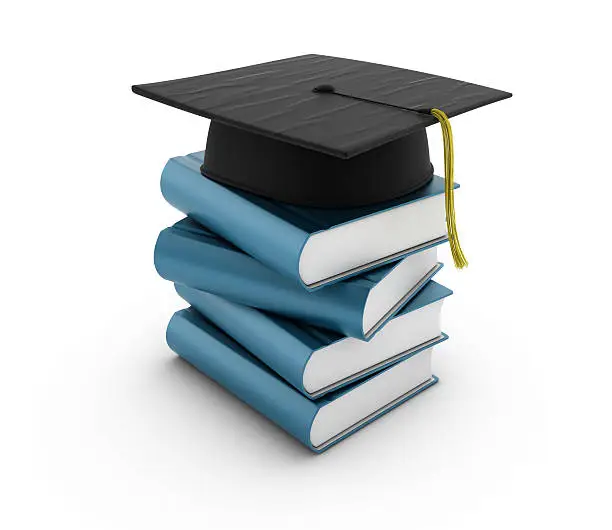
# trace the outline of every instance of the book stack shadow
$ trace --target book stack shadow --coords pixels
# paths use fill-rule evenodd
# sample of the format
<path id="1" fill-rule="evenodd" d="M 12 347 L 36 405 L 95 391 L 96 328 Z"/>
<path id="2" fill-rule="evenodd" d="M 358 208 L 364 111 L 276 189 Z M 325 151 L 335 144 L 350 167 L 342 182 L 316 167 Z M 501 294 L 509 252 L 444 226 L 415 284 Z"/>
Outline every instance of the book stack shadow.
<path id="1" fill-rule="evenodd" d="M 162 193 L 167 201 L 187 216 L 160 233 L 155 250 L 155 266 L 161 277 L 174 283 L 177 294 L 190 306 L 173 314 L 167 329 L 167 344 L 179 356 L 285 430 L 314 452 L 322 452 L 438 382 L 431 366 L 433 349 L 448 338 L 441 329 L 441 306 L 452 292 L 432 279 L 443 265 L 437 261 L 437 247 L 447 241 L 444 202 L 444 180 L 436 176 L 426 185 L 403 197 L 367 207 L 334 209 L 297 206 L 268 199 L 218 183 L 202 175 L 203 152 L 170 159 L 162 174 Z"/>

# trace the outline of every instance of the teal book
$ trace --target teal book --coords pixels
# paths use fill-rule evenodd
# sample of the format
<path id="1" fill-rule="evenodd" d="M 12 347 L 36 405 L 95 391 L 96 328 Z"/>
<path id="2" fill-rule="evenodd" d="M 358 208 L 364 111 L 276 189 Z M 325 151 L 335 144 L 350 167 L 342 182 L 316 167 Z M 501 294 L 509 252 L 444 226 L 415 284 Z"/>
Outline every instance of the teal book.
<path id="1" fill-rule="evenodd" d="M 167 329 L 167 341 L 170 348 L 182 358 L 289 433 L 312 451 L 321 452 L 334 445 L 437 382 L 437 378 L 431 372 L 431 348 L 419 352 L 366 379 L 350 385 L 316 400 L 311 400 L 298 391 L 208 320 L 192 308 L 177 312 L 171 319 Z"/>
<path id="2" fill-rule="evenodd" d="M 308 398 L 315 399 L 378 372 L 395 363 L 438 344 L 447 339 L 440 326 L 440 315 L 444 299 L 452 294 L 451 290 L 431 280 L 374 338 L 367 342 L 293 320 L 235 303 L 218 296 L 182 285 L 175 285 L 178 294 L 200 313 Z"/>
<path id="3" fill-rule="evenodd" d="M 291 279 L 303 289 L 314 290 L 393 261 L 447 240 L 444 198 L 444 179 L 436 176 L 427 184 L 416 191 L 397 199 L 367 207 L 334 209 L 301 207 L 267 199 L 220 184 L 203 176 L 200 171 L 204 156 L 203 152 L 169 159 L 161 176 L 161 190 L 166 200 L 175 207 L 271 269 Z"/>
<path id="4" fill-rule="evenodd" d="M 278 314 L 338 332 L 343 335 L 365 340 L 371 339 L 443 266 L 437 262 L 436 247 L 425 249 L 366 273 L 312 292 L 304 289 L 292 279 L 267 266 L 192 220 L 188 218 L 160 233 L 154 253 L 155 267 L 164 279 L 223 297 L 233 302 Z"/>

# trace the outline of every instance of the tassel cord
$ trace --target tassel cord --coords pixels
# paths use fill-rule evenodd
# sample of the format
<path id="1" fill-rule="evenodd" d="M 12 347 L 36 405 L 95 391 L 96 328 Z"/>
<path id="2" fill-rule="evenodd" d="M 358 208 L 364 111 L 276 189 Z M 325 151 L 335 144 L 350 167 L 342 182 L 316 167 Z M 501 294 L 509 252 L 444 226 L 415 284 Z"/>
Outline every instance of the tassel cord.
<path id="1" fill-rule="evenodd" d="M 449 242 L 454 263 L 456 268 L 461 269 L 468 266 L 468 262 L 460 244 L 458 233 L 456 226 L 456 215 L 454 201 L 454 152 L 452 130 L 448 116 L 442 110 L 434 108 L 431 113 L 440 123 L 443 137 L 444 153 L 445 179 L 445 204 L 446 222 Z"/>

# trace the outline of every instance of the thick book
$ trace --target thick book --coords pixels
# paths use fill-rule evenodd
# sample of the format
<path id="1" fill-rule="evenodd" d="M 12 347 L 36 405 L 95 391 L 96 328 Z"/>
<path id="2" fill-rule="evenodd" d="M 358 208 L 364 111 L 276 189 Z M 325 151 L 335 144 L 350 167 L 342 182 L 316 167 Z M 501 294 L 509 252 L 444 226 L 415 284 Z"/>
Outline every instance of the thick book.
<path id="1" fill-rule="evenodd" d="M 441 331 L 440 316 L 443 300 L 453 292 L 431 280 L 373 339 L 367 342 L 285 318 L 232 302 L 221 297 L 182 285 L 175 285 L 178 294 L 200 313 L 221 329 L 298 390 L 311 399 L 315 399 L 379 371 L 394 363 L 440 343 L 449 337 Z"/>
<path id="2" fill-rule="evenodd" d="M 171 281 L 216 294 L 237 303 L 276 313 L 336 331 L 347 336 L 368 340 L 417 293 L 442 266 L 437 260 L 435 247 L 416 252 L 400 261 L 385 265 L 375 270 L 313 292 L 306 291 L 294 281 L 263 264 L 192 220 L 188 218 L 159 233 L 154 255 L 155 266 L 162 277 Z"/>
<path id="3" fill-rule="evenodd" d="M 437 176 L 417 191 L 395 200 L 368 207 L 333 209 L 300 207 L 267 199 L 217 183 L 203 176 L 200 171 L 204 155 L 200 152 L 168 160 L 162 174 L 161 187 L 163 195 L 170 204 L 221 236 L 269 267 L 296 281 L 301 287 L 312 290 L 398 259 L 447 240 L 444 197 L 444 179 Z"/>
<path id="4" fill-rule="evenodd" d="M 171 349 L 192 365 L 285 430 L 313 451 L 322 452 L 435 383 L 437 379 L 431 372 L 431 348 L 421 351 L 369 378 L 346 387 L 317 400 L 311 400 L 296 390 L 245 349 L 191 307 L 178 312 L 172 317 L 167 330 L 167 342 Z"/>

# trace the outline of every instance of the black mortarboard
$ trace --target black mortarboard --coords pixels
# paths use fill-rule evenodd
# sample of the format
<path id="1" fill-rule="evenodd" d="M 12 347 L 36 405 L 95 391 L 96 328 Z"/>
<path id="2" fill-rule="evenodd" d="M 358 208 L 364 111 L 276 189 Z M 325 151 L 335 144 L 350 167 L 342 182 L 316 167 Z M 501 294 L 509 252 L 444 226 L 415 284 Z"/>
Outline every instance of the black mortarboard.
<path id="1" fill-rule="evenodd" d="M 433 175 L 425 128 L 441 120 L 445 137 L 445 154 L 448 148 L 452 159 L 452 134 L 450 147 L 446 141 L 451 132 L 446 119 L 509 97 L 510 93 L 447 78 L 399 68 L 340 58 L 317 55 L 306 55 L 232 70 L 170 81 L 133 86 L 135 93 L 212 120 L 207 143 L 202 173 L 211 179 L 276 200 L 302 205 L 337 208 L 372 204 L 399 197 L 426 184 Z M 446 157 L 447 171 L 452 170 L 452 160 Z M 443 111 L 433 116 L 432 109 Z"/>

